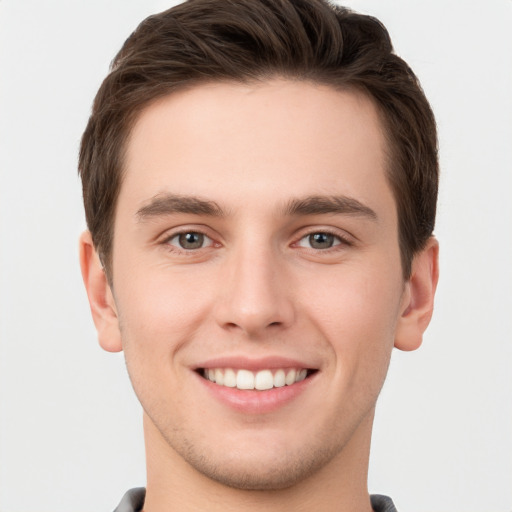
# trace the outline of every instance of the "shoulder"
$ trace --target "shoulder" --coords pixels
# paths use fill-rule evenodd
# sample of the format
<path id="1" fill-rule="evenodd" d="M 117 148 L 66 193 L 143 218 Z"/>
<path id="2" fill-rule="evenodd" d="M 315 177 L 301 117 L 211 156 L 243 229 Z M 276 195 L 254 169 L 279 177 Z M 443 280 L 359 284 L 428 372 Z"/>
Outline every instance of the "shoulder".
<path id="1" fill-rule="evenodd" d="M 142 487 L 132 489 L 126 492 L 119 504 L 113 512 L 140 512 L 143 508 L 146 490 Z"/>
<path id="2" fill-rule="evenodd" d="M 372 507 L 374 512 L 397 512 L 396 508 L 393 502 L 389 497 L 383 495 L 375 494 L 370 496 L 371 502 Z"/>

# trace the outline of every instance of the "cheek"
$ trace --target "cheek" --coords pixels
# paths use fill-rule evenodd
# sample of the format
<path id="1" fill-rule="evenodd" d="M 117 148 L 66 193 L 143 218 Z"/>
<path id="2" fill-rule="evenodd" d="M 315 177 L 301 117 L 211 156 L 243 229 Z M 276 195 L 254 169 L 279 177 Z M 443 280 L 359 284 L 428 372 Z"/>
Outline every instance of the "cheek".
<path id="1" fill-rule="evenodd" d="M 355 268 L 348 271 L 333 275 L 325 282 L 324 293 L 319 292 L 322 287 L 316 287 L 316 292 L 309 297 L 309 302 L 316 328 L 322 332 L 325 339 L 329 341 L 336 364 L 337 371 L 344 372 L 346 378 L 350 375 L 355 378 L 358 373 L 374 372 L 382 367 L 381 377 L 377 376 L 377 381 L 385 375 L 394 341 L 394 336 L 399 313 L 402 285 L 399 272 L 394 276 L 387 277 L 377 272 L 358 272 Z"/>
<path id="2" fill-rule="evenodd" d="M 199 337 L 198 331 L 204 319 L 208 301 L 211 291 L 205 286 L 198 286 L 194 279 L 156 271 L 145 273 L 142 279 L 132 274 L 131 279 L 125 281 L 116 301 L 121 331 L 124 355 L 129 376 L 136 394 L 147 412 L 151 411 L 153 419 L 158 420 L 153 414 L 163 414 L 167 409 L 164 397 L 173 397 L 174 411 L 186 406 L 183 373 L 183 347 L 192 342 Z"/>
<path id="3" fill-rule="evenodd" d="M 163 351 L 176 351 L 183 343 L 192 338 L 201 323 L 212 297 L 211 287 L 204 276 L 173 272 L 163 272 L 157 268 L 142 275 L 132 275 L 130 279 L 123 282 L 116 301 L 123 338 L 123 345 L 136 343 L 138 351 L 150 351 L 154 356 Z"/>

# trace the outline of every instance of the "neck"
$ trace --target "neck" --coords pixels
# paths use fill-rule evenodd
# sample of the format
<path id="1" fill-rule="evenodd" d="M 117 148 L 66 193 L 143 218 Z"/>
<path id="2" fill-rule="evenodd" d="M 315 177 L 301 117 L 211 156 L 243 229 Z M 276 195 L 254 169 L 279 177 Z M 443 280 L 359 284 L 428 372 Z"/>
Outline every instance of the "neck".
<path id="1" fill-rule="evenodd" d="M 145 414 L 144 423 L 147 463 L 147 487 L 144 512 L 168 512 L 172 510 L 183 512 L 202 510 L 214 512 L 259 512 L 263 509 L 268 512 L 321 510 L 325 512 L 372 512 L 367 487 L 367 478 L 371 431 L 374 411 L 372 410 L 358 427 L 340 453 L 318 471 L 293 486 L 284 489 L 270 490 L 252 490 L 232 488 L 211 479 L 200 473 L 172 449 L 149 418 Z"/>

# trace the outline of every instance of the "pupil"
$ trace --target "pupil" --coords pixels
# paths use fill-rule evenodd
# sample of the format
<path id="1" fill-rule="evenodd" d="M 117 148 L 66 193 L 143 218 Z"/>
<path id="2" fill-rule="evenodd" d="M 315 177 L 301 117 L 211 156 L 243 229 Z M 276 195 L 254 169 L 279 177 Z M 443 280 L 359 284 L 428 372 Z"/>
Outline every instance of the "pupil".
<path id="1" fill-rule="evenodd" d="M 195 233 L 184 233 L 179 236 L 179 242 L 182 248 L 187 249 L 196 249 L 202 247 L 204 239 L 204 235 L 200 233 Z"/>
<path id="2" fill-rule="evenodd" d="M 334 239 L 334 236 L 327 233 L 316 233 L 309 236 L 309 240 L 311 247 L 319 249 L 324 249 L 332 247 Z"/>

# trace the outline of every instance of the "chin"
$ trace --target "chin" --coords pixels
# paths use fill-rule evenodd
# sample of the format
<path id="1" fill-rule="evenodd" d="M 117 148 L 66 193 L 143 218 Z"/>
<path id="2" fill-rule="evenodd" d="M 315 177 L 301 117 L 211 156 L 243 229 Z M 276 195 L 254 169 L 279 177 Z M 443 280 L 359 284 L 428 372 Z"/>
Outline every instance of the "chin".
<path id="1" fill-rule="evenodd" d="M 259 450 L 255 454 L 247 453 L 241 454 L 235 452 L 222 456 L 217 453 L 199 454 L 197 449 L 179 450 L 183 459 L 198 472 L 210 479 L 233 489 L 261 491 L 281 490 L 292 487 L 306 480 L 325 466 L 338 454 L 341 449 L 335 450 L 332 446 L 327 449 L 314 448 L 310 446 L 307 450 L 302 449 L 294 453 L 288 449 L 274 450 L 270 453 Z"/>

